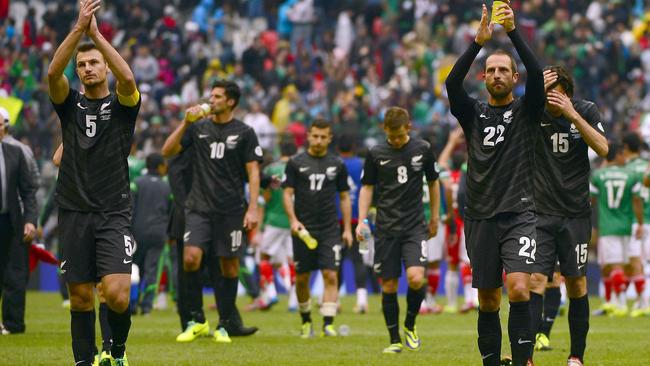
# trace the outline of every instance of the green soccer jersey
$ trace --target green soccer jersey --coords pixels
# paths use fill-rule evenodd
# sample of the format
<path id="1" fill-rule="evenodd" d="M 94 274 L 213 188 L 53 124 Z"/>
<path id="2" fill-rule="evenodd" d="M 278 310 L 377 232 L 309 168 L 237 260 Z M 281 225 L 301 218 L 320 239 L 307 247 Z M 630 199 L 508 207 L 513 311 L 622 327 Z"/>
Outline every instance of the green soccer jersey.
<path id="1" fill-rule="evenodd" d="M 265 208 L 265 215 L 264 224 L 275 227 L 289 229 L 290 227 L 289 221 L 283 206 L 283 189 L 280 187 L 270 189 L 271 193 L 270 198 L 266 203 Z M 286 162 L 279 161 L 267 166 L 264 170 L 264 174 L 268 176 L 273 176 L 283 181 L 286 164 Z"/>
<path id="2" fill-rule="evenodd" d="M 631 227 L 634 221 L 632 201 L 634 187 L 638 180 L 635 173 L 631 170 L 624 166 L 610 166 L 596 170 L 592 175 L 590 187 L 591 194 L 597 197 L 598 214 L 599 224 L 599 236 L 631 236 Z"/>
<path id="3" fill-rule="evenodd" d="M 430 203 L 430 196 L 427 182 L 425 177 L 423 180 L 423 194 L 422 199 L 424 210 L 425 220 L 428 222 L 431 216 Z M 445 219 L 441 217 L 446 215 L 446 211 L 443 209 L 446 207 L 445 202 L 444 191 L 442 187 L 445 180 L 449 178 L 449 172 L 441 169 L 439 174 L 440 190 L 441 195 L 440 196 L 441 203 L 440 204 L 440 211 L 441 219 Z"/>
<path id="4" fill-rule="evenodd" d="M 628 162 L 627 167 L 635 173 L 637 177 L 637 184 L 635 188 L 635 192 L 640 196 L 643 201 L 644 207 L 644 223 L 650 223 L 650 188 L 643 186 L 643 178 L 649 162 L 639 157 L 638 157 Z M 634 220 L 636 223 L 636 216 Z"/>

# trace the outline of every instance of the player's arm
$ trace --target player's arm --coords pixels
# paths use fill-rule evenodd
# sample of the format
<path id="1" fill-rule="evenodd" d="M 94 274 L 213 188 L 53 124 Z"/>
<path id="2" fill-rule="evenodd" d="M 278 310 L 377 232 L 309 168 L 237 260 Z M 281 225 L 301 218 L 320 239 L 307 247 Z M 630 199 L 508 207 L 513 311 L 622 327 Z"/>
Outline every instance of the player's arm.
<path id="1" fill-rule="evenodd" d="M 437 236 L 438 231 L 440 216 L 440 183 L 438 178 L 436 180 L 428 182 L 428 187 L 430 200 L 429 202 L 431 215 L 429 225 L 429 229 L 431 237 Z"/>
<path id="2" fill-rule="evenodd" d="M 291 232 L 296 233 L 304 228 L 304 226 L 298 219 L 295 212 L 294 198 L 295 192 L 294 188 L 296 180 L 296 169 L 294 166 L 293 160 L 289 160 L 285 168 L 285 178 L 282 184 L 283 188 L 283 205 L 291 226 Z"/>
<path id="3" fill-rule="evenodd" d="M 57 148 L 52 158 L 52 161 L 55 166 L 59 167 L 62 159 L 63 149 L 63 143 L 61 143 Z"/>
<path id="4" fill-rule="evenodd" d="M 358 211 L 358 224 L 356 230 L 356 235 L 358 240 L 362 240 L 361 230 L 368 227 L 364 222 L 368 217 L 368 214 L 373 197 L 374 185 L 363 184 L 359 192 Z"/>
<path id="5" fill-rule="evenodd" d="M 448 171 L 451 170 L 450 167 L 449 162 L 451 159 L 452 154 L 455 148 L 462 142 L 464 134 L 462 128 L 456 128 L 449 133 L 447 142 L 440 155 L 438 159 L 438 163 L 441 168 Z"/>
<path id="6" fill-rule="evenodd" d="M 69 84 L 67 79 L 64 74 L 65 69 L 72 57 L 76 47 L 89 25 L 91 19 L 94 13 L 100 6 L 100 0 L 89 0 L 81 3 L 77 21 L 73 28 L 61 44 L 56 50 L 48 69 L 48 86 L 50 99 L 56 104 L 60 104 L 65 101 L 69 93 Z"/>
<path id="7" fill-rule="evenodd" d="M 634 194 L 632 202 L 634 215 L 635 215 L 636 221 L 638 223 L 636 232 L 634 233 L 635 237 L 639 240 L 643 238 L 644 230 L 643 226 L 644 220 L 644 214 L 643 216 L 644 208 L 643 200 L 638 194 Z"/>
<path id="8" fill-rule="evenodd" d="M 167 138 L 162 148 L 161 152 L 165 158 L 170 158 L 180 153 L 183 149 L 182 141 L 187 129 L 191 126 L 192 123 L 204 116 L 204 113 L 199 105 L 195 105 L 195 106 L 188 108 L 185 113 L 183 121 L 179 125 Z M 191 136 L 188 136 L 185 141 L 191 142 Z"/>
<path id="9" fill-rule="evenodd" d="M 19 166 L 18 189 L 21 200 L 23 204 L 24 223 L 24 241 L 31 241 L 34 237 L 36 233 L 37 213 L 37 203 L 36 198 L 37 184 L 33 179 L 32 175 L 29 173 L 29 169 L 24 155 L 21 151 L 19 154 Z"/>
<path id="10" fill-rule="evenodd" d="M 128 64 L 98 30 L 97 21 L 95 16 L 93 16 L 88 27 L 87 33 L 106 60 L 111 71 L 117 80 L 116 89 L 120 104 L 131 107 L 136 105 L 139 101 L 140 97 L 136 87 L 135 78 Z"/>
<path id="11" fill-rule="evenodd" d="M 244 228 L 247 230 L 252 230 L 256 228 L 258 224 L 258 203 L 260 188 L 260 176 L 259 161 L 250 161 L 246 163 L 246 169 L 248 177 L 249 189 L 249 203 L 247 211 L 244 218 Z"/>
<path id="12" fill-rule="evenodd" d="M 343 233 L 342 237 L 345 244 L 349 247 L 351 246 L 353 241 L 351 220 L 352 216 L 352 205 L 350 196 L 349 191 L 339 192 L 340 203 L 340 207 L 342 215 L 343 223 Z"/>

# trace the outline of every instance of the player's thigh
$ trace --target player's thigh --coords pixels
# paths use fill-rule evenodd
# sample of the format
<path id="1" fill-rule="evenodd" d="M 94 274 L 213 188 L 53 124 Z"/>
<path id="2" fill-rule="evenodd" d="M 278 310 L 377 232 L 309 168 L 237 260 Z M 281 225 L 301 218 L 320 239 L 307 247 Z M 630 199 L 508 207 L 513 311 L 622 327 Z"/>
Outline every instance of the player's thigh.
<path id="1" fill-rule="evenodd" d="M 492 289 L 501 287 L 503 284 L 503 278 L 502 274 L 503 270 L 499 245 L 499 239 L 497 230 L 496 219 L 477 220 L 466 218 L 464 229 L 466 243 L 466 247 L 472 269 L 472 286 L 481 289 Z"/>
<path id="2" fill-rule="evenodd" d="M 399 244 L 401 252 L 401 258 L 405 268 L 416 267 L 426 267 L 428 259 L 427 257 L 428 251 L 427 232 L 423 228 L 419 231 L 412 231 L 409 233 L 402 236 L 399 240 Z M 441 242 L 438 249 L 441 256 L 443 247 Z"/>
<path id="3" fill-rule="evenodd" d="M 297 274 L 301 274 L 310 273 L 311 271 L 318 270 L 318 253 L 316 249 L 309 249 L 303 240 L 296 236 L 292 236 L 292 242 L 293 254 L 295 269 Z"/>
<path id="4" fill-rule="evenodd" d="M 540 273 L 546 275 L 550 281 L 553 275 L 557 260 L 558 252 L 558 246 L 561 242 L 560 232 L 564 222 L 562 217 L 550 215 L 539 214 L 537 217 L 536 230 L 536 242 L 535 255 L 534 259 L 536 263 L 537 269 L 535 273 Z"/>
<path id="5" fill-rule="evenodd" d="M 565 218 L 563 228 L 559 233 L 558 242 L 558 258 L 560 265 L 560 271 L 563 276 L 568 277 L 580 277 L 586 275 L 588 258 L 588 247 L 591 237 L 591 218 L 589 216 L 580 218 Z"/>
<path id="6" fill-rule="evenodd" d="M 270 262 L 274 264 L 284 264 L 289 256 L 291 255 L 291 234 L 289 229 L 280 228 L 271 226 L 266 226 L 262 235 L 261 248 L 261 252 L 269 256 L 270 258 Z"/>
<path id="7" fill-rule="evenodd" d="M 210 252 L 213 240 L 213 230 L 212 221 L 208 214 L 196 211 L 186 210 L 185 219 L 185 231 L 183 238 L 185 248 L 199 248 L 203 253 L 205 255 Z"/>
<path id="8" fill-rule="evenodd" d="M 402 268 L 400 237 L 385 234 L 378 231 L 374 239 L 374 252 L 373 269 L 380 279 L 395 279 L 400 277 Z"/>
<path id="9" fill-rule="evenodd" d="M 311 233 L 318 242 L 318 247 L 315 249 L 318 255 L 317 262 L 318 260 L 318 269 L 338 271 L 342 258 L 342 251 L 343 247 L 340 234 L 338 227 L 332 230 L 314 231 Z"/>
<path id="10" fill-rule="evenodd" d="M 626 254 L 627 258 L 635 257 L 640 258 L 642 257 L 643 249 L 642 240 L 636 239 L 635 235 L 638 225 L 637 223 L 634 223 L 632 227 L 632 235 L 628 241 L 627 244 Z"/>
<path id="11" fill-rule="evenodd" d="M 438 233 L 435 237 L 429 238 L 426 242 L 426 254 L 425 256 L 428 262 L 434 262 L 442 260 L 445 246 L 445 231 L 439 229 Z"/>
<path id="12" fill-rule="evenodd" d="M 92 214 L 83 212 L 59 209 L 58 218 L 58 227 L 60 251 L 60 272 L 67 283 L 86 283 L 95 282 L 97 278 L 97 264 L 95 250 L 95 237 L 93 227 Z"/>
<path id="13" fill-rule="evenodd" d="M 220 216 L 215 216 L 211 218 L 212 224 L 215 229 L 213 231 L 213 242 L 216 246 L 214 248 L 217 256 L 224 258 L 240 258 L 248 244 L 248 237 L 244 231 L 243 224 L 243 219 L 244 215 Z"/>
<path id="14" fill-rule="evenodd" d="M 520 213 L 509 213 L 500 216 L 498 220 L 498 226 L 500 233 L 500 249 L 503 266 L 507 274 L 518 272 L 527 273 L 541 273 L 542 268 L 539 268 L 536 262 L 536 238 L 537 234 L 536 229 L 536 216 L 534 212 L 528 211 Z M 552 269 L 548 273 L 552 273 Z"/>
<path id="15" fill-rule="evenodd" d="M 97 277 L 101 278 L 107 275 L 114 274 L 131 274 L 132 263 L 136 248 L 136 244 L 130 231 L 131 223 L 131 216 L 129 210 L 93 213 L 93 219 L 95 231 L 97 266 Z"/>
<path id="16" fill-rule="evenodd" d="M 622 264 L 626 262 L 625 249 L 625 240 L 630 237 L 621 236 L 601 236 L 598 240 L 598 261 L 601 266 L 615 264 Z"/>

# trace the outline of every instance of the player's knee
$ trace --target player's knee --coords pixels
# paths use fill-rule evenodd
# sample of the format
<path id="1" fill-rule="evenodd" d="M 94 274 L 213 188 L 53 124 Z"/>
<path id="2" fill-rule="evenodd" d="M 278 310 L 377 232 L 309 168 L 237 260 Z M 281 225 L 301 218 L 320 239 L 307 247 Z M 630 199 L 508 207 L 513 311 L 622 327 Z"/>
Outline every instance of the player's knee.
<path id="1" fill-rule="evenodd" d="M 200 254 L 195 252 L 196 251 L 185 251 L 184 253 L 183 262 L 183 266 L 185 271 L 192 272 L 198 271 L 200 268 L 201 262 L 201 258 Z"/>
<path id="2" fill-rule="evenodd" d="M 91 311 L 94 307 L 94 299 L 92 293 L 88 294 L 70 294 L 69 298 L 70 302 L 70 309 L 73 311 Z"/>
<path id="3" fill-rule="evenodd" d="M 543 274 L 539 273 L 533 273 L 530 278 L 530 291 L 539 294 L 543 294 L 548 280 L 547 276 Z"/>
<path id="4" fill-rule="evenodd" d="M 515 302 L 524 301 L 528 301 L 530 297 L 530 293 L 529 286 L 527 281 L 517 281 L 509 286 L 508 292 L 508 296 L 511 302 Z"/>
<path id="5" fill-rule="evenodd" d="M 336 271 L 326 270 L 328 271 L 323 271 L 323 277 L 326 286 L 331 286 L 336 287 L 338 282 L 337 273 Z"/>
<path id="6" fill-rule="evenodd" d="M 566 284 L 567 294 L 569 298 L 579 298 L 585 296 L 587 293 L 587 283 L 586 276 L 579 277 L 566 277 Z"/>
<path id="7" fill-rule="evenodd" d="M 424 283 L 424 274 L 419 272 L 415 272 L 417 273 L 409 273 L 407 276 L 408 287 L 415 289 L 419 289 Z"/>
<path id="8" fill-rule="evenodd" d="M 239 271 L 239 262 L 238 258 L 222 258 L 221 260 L 221 264 L 222 272 L 223 276 L 227 278 L 234 278 L 238 277 Z"/>
<path id="9" fill-rule="evenodd" d="M 396 293 L 398 288 L 398 284 L 397 280 L 396 280 L 390 279 L 392 280 L 383 280 L 382 283 L 382 291 L 385 293 Z"/>
<path id="10" fill-rule="evenodd" d="M 129 307 L 129 296 L 128 291 L 127 293 L 117 294 L 108 298 L 106 303 L 110 309 L 117 313 L 124 313 Z"/>

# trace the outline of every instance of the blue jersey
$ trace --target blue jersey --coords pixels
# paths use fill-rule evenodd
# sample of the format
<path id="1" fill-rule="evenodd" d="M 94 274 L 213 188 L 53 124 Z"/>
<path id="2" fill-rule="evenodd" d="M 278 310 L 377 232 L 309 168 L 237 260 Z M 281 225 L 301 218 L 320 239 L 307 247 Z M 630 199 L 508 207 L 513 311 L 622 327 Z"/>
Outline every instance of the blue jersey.
<path id="1" fill-rule="evenodd" d="M 349 192 L 352 205 L 352 217 L 354 223 L 358 217 L 358 209 L 359 193 L 361 186 L 361 173 L 363 169 L 363 160 L 355 155 L 350 157 L 342 157 L 348 171 L 348 185 L 350 188 Z M 342 219 L 342 215 L 340 209 L 340 205 L 336 205 L 339 207 L 339 218 Z"/>

